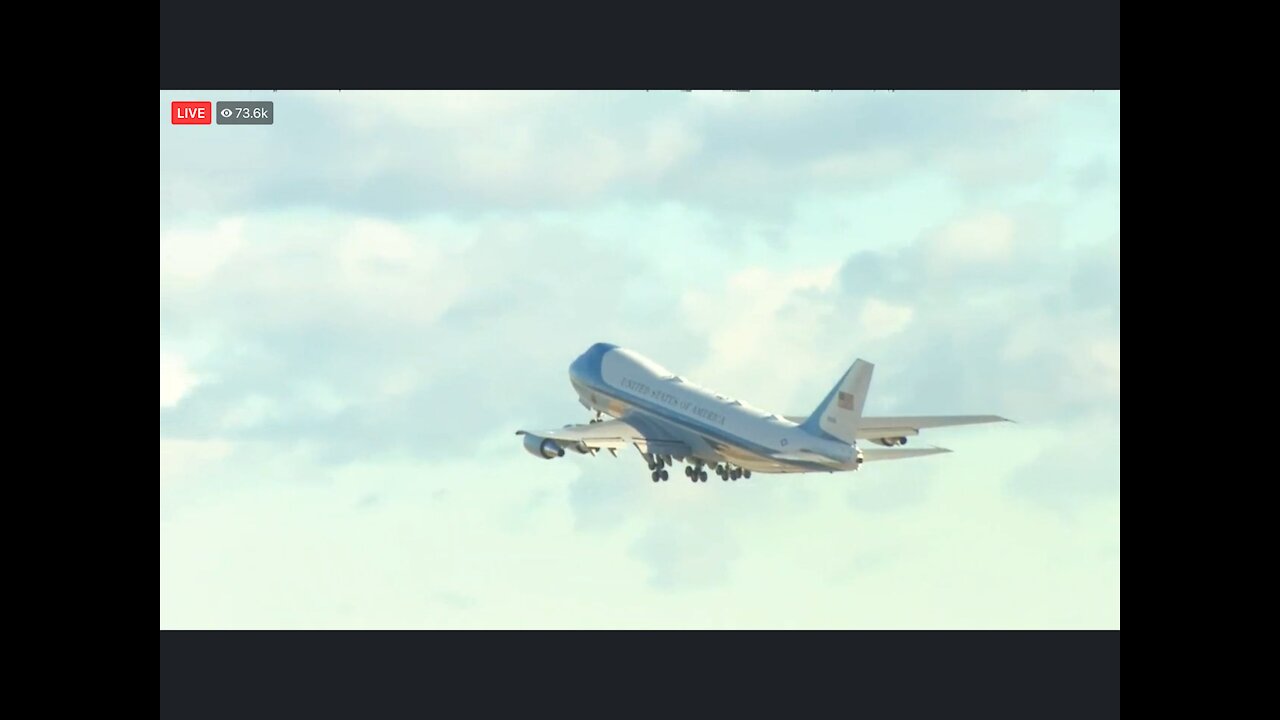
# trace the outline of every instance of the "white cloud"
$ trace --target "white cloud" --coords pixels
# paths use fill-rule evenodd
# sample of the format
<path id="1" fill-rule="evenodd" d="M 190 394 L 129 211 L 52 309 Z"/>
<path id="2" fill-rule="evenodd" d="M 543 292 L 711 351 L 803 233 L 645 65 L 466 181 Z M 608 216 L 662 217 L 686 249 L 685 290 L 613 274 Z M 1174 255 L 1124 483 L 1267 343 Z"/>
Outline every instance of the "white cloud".
<path id="1" fill-rule="evenodd" d="M 911 159 L 903 150 L 895 148 L 873 148 L 863 152 L 829 155 L 813 161 L 809 165 L 809 171 L 818 180 L 855 181 L 865 181 L 888 177 L 908 169 Z"/>
<path id="2" fill-rule="evenodd" d="M 840 267 L 835 266 L 789 270 L 774 270 L 762 267 L 747 268 L 727 277 L 724 281 L 685 292 L 681 299 L 682 314 L 689 327 L 714 350 L 700 366 L 689 371 L 694 381 L 707 384 L 719 391 L 738 395 L 753 391 L 742 400 L 784 414 L 790 410 L 780 405 L 790 402 L 796 390 L 807 385 L 811 374 L 826 367 L 829 359 L 823 355 L 837 349 L 819 336 L 830 308 L 829 301 L 820 295 L 831 287 Z"/>
<path id="3" fill-rule="evenodd" d="M 1043 150 L 1017 146 L 1002 146 L 998 147 L 956 147 L 942 152 L 936 161 L 965 187 L 981 187 L 999 184 L 1013 184 L 1030 185 L 1045 175 L 1051 161 L 1051 156 Z"/>
<path id="4" fill-rule="evenodd" d="M 160 480 L 162 491 L 165 485 L 182 482 L 196 482 L 208 477 L 210 465 L 221 461 L 229 456 L 233 448 L 231 443 L 219 440 L 204 441 L 171 439 L 160 438 Z"/>
<path id="5" fill-rule="evenodd" d="M 186 394 L 199 383 L 199 379 L 189 368 L 185 358 L 175 352 L 166 352 L 163 348 L 160 352 L 160 408 L 176 406 Z"/>
<path id="6" fill-rule="evenodd" d="M 278 416 L 277 403 L 270 398 L 259 395 L 252 395 L 237 401 L 224 413 L 221 424 L 223 430 L 232 431 L 250 429 L 256 427 L 273 418 Z"/>
<path id="7" fill-rule="evenodd" d="M 196 284 L 207 281 L 243 246 L 244 219 L 236 217 L 219 220 L 212 227 L 176 229 L 160 233 L 160 283 Z"/>
<path id="8" fill-rule="evenodd" d="M 897 305 L 875 298 L 870 298 L 864 305 L 860 315 L 860 321 L 862 328 L 863 338 L 867 340 L 873 340 L 885 338 L 896 334 L 905 329 L 912 319 L 913 311 L 909 306 Z"/>
<path id="9" fill-rule="evenodd" d="M 1120 344 L 1119 337 L 1098 339 L 1088 346 L 1087 358 L 1093 363 L 1092 372 L 1104 392 L 1114 394 L 1118 399 L 1120 392 Z"/>
<path id="10" fill-rule="evenodd" d="M 676 166 L 697 151 L 701 143 L 700 138 L 696 136 L 686 124 L 673 119 L 661 119 L 648 126 L 644 158 L 644 166 L 651 177 L 659 176 Z"/>
<path id="11" fill-rule="evenodd" d="M 336 113 L 348 126 L 365 128 L 403 125 L 422 130 L 480 130 L 507 123 L 514 118 L 539 117 L 567 99 L 565 93 L 548 91 L 503 92 L 481 91 L 433 91 L 427 92 L 343 91 L 306 93 L 305 97 Z"/>
<path id="12" fill-rule="evenodd" d="M 933 235 L 928 247 L 930 261 L 937 267 L 946 268 L 952 265 L 987 264 L 1000 264 L 1009 261 L 1013 255 L 1015 226 L 1014 220 L 1006 214 L 991 211 L 961 218 L 948 224 Z"/>

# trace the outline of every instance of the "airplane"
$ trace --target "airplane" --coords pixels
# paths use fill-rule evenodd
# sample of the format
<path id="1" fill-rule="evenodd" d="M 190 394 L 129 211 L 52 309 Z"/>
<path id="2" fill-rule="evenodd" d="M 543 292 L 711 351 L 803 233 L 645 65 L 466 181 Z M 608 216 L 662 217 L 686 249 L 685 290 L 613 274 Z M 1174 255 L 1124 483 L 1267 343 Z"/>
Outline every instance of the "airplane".
<path id="1" fill-rule="evenodd" d="M 997 415 L 875 417 L 862 415 L 874 365 L 858 358 L 809 416 L 782 416 L 759 409 L 694 384 L 634 351 L 607 343 L 596 343 L 571 363 L 568 376 L 581 404 L 595 415 L 585 424 L 571 424 L 557 430 L 516 432 L 528 452 L 545 460 L 563 457 L 567 451 L 594 456 L 602 448 L 617 458 L 617 450 L 633 445 L 647 463 L 653 482 L 666 481 L 675 462 L 685 463 L 684 475 L 694 482 L 707 482 L 707 466 L 724 481 L 750 478 L 753 473 L 793 473 L 858 471 L 864 462 L 901 459 L 952 452 L 941 447 L 903 448 L 921 429 L 1009 421 Z M 860 447 L 858 441 L 863 439 L 882 447 Z"/>

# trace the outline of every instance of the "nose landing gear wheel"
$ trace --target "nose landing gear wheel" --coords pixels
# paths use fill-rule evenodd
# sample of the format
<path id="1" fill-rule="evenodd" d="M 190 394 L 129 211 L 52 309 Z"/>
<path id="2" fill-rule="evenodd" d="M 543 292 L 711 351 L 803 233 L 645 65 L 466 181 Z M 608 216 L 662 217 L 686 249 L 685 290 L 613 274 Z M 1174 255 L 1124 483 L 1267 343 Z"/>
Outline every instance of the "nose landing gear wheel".
<path id="1" fill-rule="evenodd" d="M 651 478 L 653 482 L 658 482 L 660 478 L 660 473 L 657 471 L 655 471 L 651 473 Z"/>
<path id="2" fill-rule="evenodd" d="M 659 471 L 660 479 L 663 481 L 667 481 L 669 478 L 669 474 L 667 470 Z"/>

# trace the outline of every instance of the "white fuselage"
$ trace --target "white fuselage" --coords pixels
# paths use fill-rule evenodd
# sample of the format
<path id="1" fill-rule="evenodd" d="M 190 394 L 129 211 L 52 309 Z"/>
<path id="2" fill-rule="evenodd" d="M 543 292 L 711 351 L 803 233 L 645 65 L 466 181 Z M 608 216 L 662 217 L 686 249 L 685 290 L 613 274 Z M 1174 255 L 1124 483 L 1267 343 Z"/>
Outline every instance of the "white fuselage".
<path id="1" fill-rule="evenodd" d="M 584 407 L 615 417 L 659 424 L 691 449 L 692 457 L 710 463 L 721 461 L 758 472 L 791 472 L 852 470 L 857 468 L 858 448 L 840 441 L 812 434 L 791 421 L 690 383 L 635 352 L 621 348 L 611 347 L 586 353 L 570 367 L 570 379 Z"/>

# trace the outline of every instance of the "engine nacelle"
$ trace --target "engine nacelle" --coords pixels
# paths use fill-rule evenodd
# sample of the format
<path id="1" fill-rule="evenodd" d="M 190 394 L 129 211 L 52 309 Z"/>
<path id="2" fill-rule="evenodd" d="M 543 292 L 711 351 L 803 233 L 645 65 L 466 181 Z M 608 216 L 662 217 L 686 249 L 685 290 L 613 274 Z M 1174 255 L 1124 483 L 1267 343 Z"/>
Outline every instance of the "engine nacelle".
<path id="1" fill-rule="evenodd" d="M 564 448 L 553 440 L 539 437 L 531 434 L 525 434 L 523 442 L 524 448 L 530 453 L 536 456 L 546 459 L 550 459 L 561 457 L 565 454 Z"/>
<path id="2" fill-rule="evenodd" d="M 876 438 L 871 441 L 886 447 L 893 447 L 907 444 L 907 437 L 891 437 L 889 438 Z"/>

